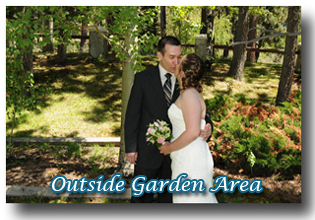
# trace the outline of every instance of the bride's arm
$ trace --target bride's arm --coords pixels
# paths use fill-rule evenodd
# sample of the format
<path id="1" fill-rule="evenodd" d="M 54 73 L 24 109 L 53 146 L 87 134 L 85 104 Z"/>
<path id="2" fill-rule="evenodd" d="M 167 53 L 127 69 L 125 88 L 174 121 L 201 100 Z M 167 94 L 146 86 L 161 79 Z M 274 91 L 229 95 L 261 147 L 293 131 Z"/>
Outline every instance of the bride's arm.
<path id="1" fill-rule="evenodd" d="M 180 101 L 182 111 L 186 127 L 186 129 L 175 141 L 171 143 L 167 143 L 160 147 L 160 152 L 166 155 L 174 151 L 180 150 L 185 147 L 193 141 L 199 136 L 200 132 L 200 126 L 202 110 L 201 104 L 198 95 L 197 90 L 189 89 L 182 93 Z"/>

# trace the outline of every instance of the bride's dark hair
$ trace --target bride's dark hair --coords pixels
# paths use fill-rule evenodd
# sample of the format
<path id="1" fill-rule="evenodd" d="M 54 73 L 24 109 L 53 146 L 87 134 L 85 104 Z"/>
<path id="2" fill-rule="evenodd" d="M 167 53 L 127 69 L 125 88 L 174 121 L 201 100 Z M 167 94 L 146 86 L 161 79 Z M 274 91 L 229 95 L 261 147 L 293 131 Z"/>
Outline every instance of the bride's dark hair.
<path id="1" fill-rule="evenodd" d="M 185 56 L 181 63 L 180 70 L 181 71 L 182 70 L 185 74 L 185 76 L 181 78 L 182 83 L 181 84 L 181 90 L 184 90 L 188 88 L 193 87 L 200 93 L 202 92 L 202 87 L 200 81 L 204 73 L 205 69 L 204 63 L 200 57 L 195 54 L 189 54 Z"/>

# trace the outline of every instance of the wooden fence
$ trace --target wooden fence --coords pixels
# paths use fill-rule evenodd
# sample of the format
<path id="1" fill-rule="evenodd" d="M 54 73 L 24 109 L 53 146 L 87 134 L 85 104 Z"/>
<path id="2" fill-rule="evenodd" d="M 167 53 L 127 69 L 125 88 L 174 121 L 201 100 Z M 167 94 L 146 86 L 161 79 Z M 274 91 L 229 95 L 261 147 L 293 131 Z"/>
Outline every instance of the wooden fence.
<path id="1" fill-rule="evenodd" d="M 246 51 L 264 52 L 274 53 L 283 54 L 284 54 L 285 50 L 283 49 L 272 49 L 256 48 L 251 48 L 250 47 L 246 48 Z M 211 46 L 215 49 L 222 49 L 233 50 L 234 47 L 232 46 L 217 45 L 213 45 Z M 195 45 L 193 44 L 182 44 L 183 47 L 195 47 Z M 298 50 L 297 49 L 296 54 L 300 54 L 300 50 Z"/>
<path id="2" fill-rule="evenodd" d="M 283 49 L 273 49 L 257 48 L 253 48 L 249 47 L 245 49 L 247 50 L 246 51 L 265 52 L 271 53 L 284 54 L 285 50 Z M 296 61 L 296 71 L 301 65 L 301 48 L 300 44 L 296 53 L 298 55 Z M 218 49 L 233 50 L 234 47 L 232 46 L 217 45 L 213 45 L 211 46 L 215 49 Z M 89 39 L 89 36 L 73 35 L 72 34 L 72 38 L 77 39 Z M 186 47 L 195 47 L 195 45 L 193 44 L 181 44 L 181 46 Z"/>

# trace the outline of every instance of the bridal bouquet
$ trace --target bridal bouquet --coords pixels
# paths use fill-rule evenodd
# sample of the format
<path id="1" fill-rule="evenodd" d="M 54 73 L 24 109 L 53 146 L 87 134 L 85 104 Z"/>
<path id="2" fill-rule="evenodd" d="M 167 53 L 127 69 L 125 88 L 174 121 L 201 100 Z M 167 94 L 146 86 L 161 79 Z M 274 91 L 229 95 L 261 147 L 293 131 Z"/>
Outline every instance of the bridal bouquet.
<path id="1" fill-rule="evenodd" d="M 172 139 L 172 134 L 168 124 L 165 121 L 161 120 L 156 120 L 156 121 L 150 124 L 149 124 L 146 135 L 147 141 L 149 141 L 153 144 L 155 144 L 159 147 L 163 145 L 166 141 L 168 141 Z"/>

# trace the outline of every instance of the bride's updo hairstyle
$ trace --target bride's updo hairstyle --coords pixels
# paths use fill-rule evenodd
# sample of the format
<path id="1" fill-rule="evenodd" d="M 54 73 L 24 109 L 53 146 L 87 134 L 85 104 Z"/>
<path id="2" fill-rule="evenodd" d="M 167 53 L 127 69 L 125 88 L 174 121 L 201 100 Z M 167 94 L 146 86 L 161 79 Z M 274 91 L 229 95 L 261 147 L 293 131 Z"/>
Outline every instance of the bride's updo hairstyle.
<path id="1" fill-rule="evenodd" d="M 188 88 L 193 87 L 200 93 L 202 92 L 202 87 L 200 81 L 204 73 L 205 69 L 204 63 L 200 57 L 195 54 L 187 54 L 182 60 L 180 68 L 179 66 L 179 71 L 183 71 L 186 75 L 181 78 L 181 90 L 184 90 Z"/>

